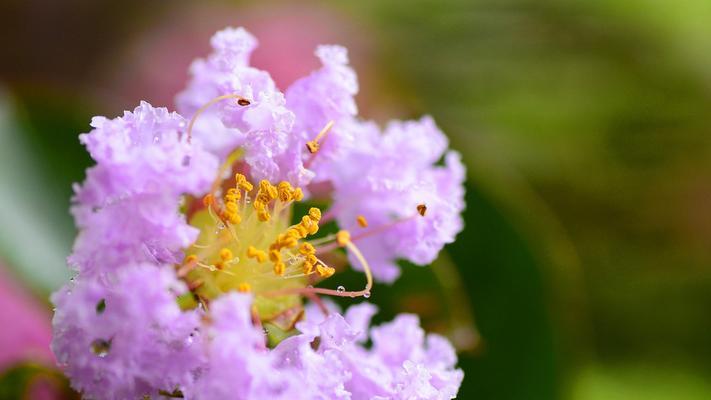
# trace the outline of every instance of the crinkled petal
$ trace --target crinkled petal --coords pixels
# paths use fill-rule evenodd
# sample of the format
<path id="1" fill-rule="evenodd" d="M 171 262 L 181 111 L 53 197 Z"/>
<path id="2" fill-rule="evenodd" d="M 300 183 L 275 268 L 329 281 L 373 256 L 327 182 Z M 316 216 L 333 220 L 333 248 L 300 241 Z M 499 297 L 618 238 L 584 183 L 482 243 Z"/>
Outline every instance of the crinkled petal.
<path id="1" fill-rule="evenodd" d="M 357 239 L 361 232 L 365 238 L 355 240 L 371 266 L 376 279 L 390 283 L 400 275 L 395 260 L 404 259 L 419 265 L 427 265 L 435 259 L 445 244 L 453 242 L 456 236 L 463 228 L 461 213 L 464 208 L 464 186 L 465 172 L 459 154 L 453 151 L 446 152 L 447 139 L 428 116 L 418 121 L 391 122 L 383 135 L 378 134 L 372 124 L 356 124 L 352 125 L 362 136 L 358 146 L 351 149 L 345 157 L 341 158 L 334 170 L 339 172 L 334 178 L 333 209 L 340 227 L 352 231 Z M 356 224 L 356 217 L 363 215 L 369 223 L 369 229 L 377 229 L 377 234 L 370 235 Z M 425 216 L 418 215 L 418 205 L 426 205 Z M 351 263 L 357 268 L 361 268 L 352 256 Z M 444 157 L 444 165 L 435 164 Z"/>
<path id="2" fill-rule="evenodd" d="M 53 295 L 52 300 L 56 308 L 53 324 L 54 332 L 52 348 L 59 364 L 70 378 L 74 387 L 90 398 L 113 399 L 135 399 L 147 395 L 156 395 L 159 390 L 172 391 L 192 384 L 193 371 L 199 368 L 203 361 L 198 331 L 199 319 L 195 312 L 180 311 L 175 296 L 185 290 L 184 284 L 176 280 L 172 271 L 151 265 L 125 265 L 108 285 L 95 280 L 79 278 Z"/>
<path id="3" fill-rule="evenodd" d="M 101 274 L 131 262 L 150 262 L 165 263 L 174 262 L 179 251 L 195 239 L 197 231 L 188 225 L 179 210 L 182 195 L 186 193 L 197 195 L 206 192 L 217 171 L 217 159 L 201 149 L 199 143 L 189 143 L 183 133 L 185 122 L 182 117 L 163 108 L 154 108 L 143 101 L 133 112 L 126 112 L 124 116 L 111 120 L 101 117 L 94 118 L 92 132 L 79 136 L 98 165 L 88 169 L 86 182 L 76 186 L 72 209 L 76 224 L 80 230 L 70 262 L 76 269 L 90 275 Z"/>
<path id="4" fill-rule="evenodd" d="M 307 141 L 313 140 L 322 129 L 332 120 L 334 124 L 322 142 L 318 152 L 309 168 L 314 171 L 316 181 L 330 180 L 332 173 L 331 162 L 340 158 L 353 143 L 354 138 L 348 124 L 357 115 L 357 108 L 354 97 L 358 91 L 358 84 L 356 74 L 348 64 L 347 50 L 341 46 L 323 45 L 317 48 L 315 53 L 322 63 L 322 67 L 309 75 L 293 83 L 286 92 L 287 105 L 296 115 L 290 146 L 302 152 Z"/>
<path id="5" fill-rule="evenodd" d="M 185 90 L 178 95 L 176 101 L 178 110 L 185 115 L 191 117 L 204 106 L 220 96 L 239 95 L 249 100 L 250 104 L 245 106 L 238 104 L 235 98 L 224 99 L 207 108 L 197 119 L 192 132 L 193 136 L 203 141 L 211 152 L 223 159 L 239 148 L 244 149 L 244 157 L 254 179 L 267 179 L 271 181 L 286 180 L 298 185 L 305 184 L 314 175 L 304 168 L 302 162 L 303 148 L 297 152 L 289 151 L 290 137 L 295 118 L 293 112 L 286 107 L 286 100 L 267 72 L 249 66 L 249 58 L 257 43 L 255 38 L 244 29 L 228 28 L 215 34 L 211 41 L 213 51 L 207 58 L 196 60 L 190 68 L 191 78 Z"/>

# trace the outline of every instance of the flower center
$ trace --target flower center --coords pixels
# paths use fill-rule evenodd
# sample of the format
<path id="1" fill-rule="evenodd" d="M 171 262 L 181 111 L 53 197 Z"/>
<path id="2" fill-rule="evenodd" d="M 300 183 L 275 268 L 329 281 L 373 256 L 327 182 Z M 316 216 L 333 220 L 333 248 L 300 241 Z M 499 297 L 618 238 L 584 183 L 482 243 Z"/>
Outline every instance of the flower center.
<path id="1" fill-rule="evenodd" d="M 212 300 L 229 291 L 250 292 L 254 294 L 253 310 L 255 321 L 274 326 L 287 334 L 303 314 L 302 295 L 318 301 L 317 294 L 354 297 L 360 296 L 369 297 L 373 281 L 369 266 L 357 247 L 352 242 L 349 232 L 343 231 L 317 239 L 312 238 L 318 232 L 321 219 L 321 210 L 313 207 L 295 223 L 291 224 L 294 203 L 303 200 L 303 191 L 285 181 L 275 184 L 264 179 L 257 184 L 250 182 L 242 173 L 234 173 L 241 153 L 238 149 L 224 162 L 210 191 L 201 200 L 195 199 L 187 205 L 188 222 L 201 231 L 197 239 L 185 252 L 185 260 L 176 266 L 178 276 L 188 284 L 190 295 L 181 298 L 181 305 L 186 308 L 201 306 L 207 308 Z M 318 257 L 337 248 L 347 248 L 363 266 L 367 280 L 366 288 L 359 291 L 347 291 L 341 286 L 337 290 L 311 287 L 336 272 Z M 218 101 L 236 99 L 239 106 L 248 106 L 250 101 L 238 95 L 226 95 L 215 98 L 195 113 L 188 127 L 188 140 L 196 119 L 205 109 Z M 307 146 L 313 160 L 319 149 L 319 143 L 334 124 L 330 122 Z M 367 227 L 367 222 L 362 216 L 358 223 Z"/>
<path id="2" fill-rule="evenodd" d="M 304 240 L 318 232 L 322 212 L 317 208 L 311 208 L 298 224 L 290 225 L 293 203 L 303 199 L 302 189 L 292 187 L 287 181 L 275 185 L 263 179 L 256 187 L 239 173 L 202 199 L 202 205 L 190 216 L 189 223 L 201 230 L 197 241 L 186 252 L 186 258 L 177 273 L 185 279 L 198 301 L 204 304 L 229 291 L 253 292 L 255 296 L 255 309 L 261 320 L 272 320 L 288 310 L 298 310 L 302 303 L 296 289 L 305 288 L 310 280 L 330 277 L 336 271 L 317 258 L 314 246 Z"/>

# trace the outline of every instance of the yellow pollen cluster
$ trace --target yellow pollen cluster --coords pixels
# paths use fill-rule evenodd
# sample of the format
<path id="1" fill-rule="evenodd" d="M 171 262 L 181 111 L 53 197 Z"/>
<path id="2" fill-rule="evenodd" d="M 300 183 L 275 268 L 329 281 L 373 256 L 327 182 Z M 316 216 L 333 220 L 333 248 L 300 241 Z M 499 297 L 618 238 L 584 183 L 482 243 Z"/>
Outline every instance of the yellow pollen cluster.
<path id="1" fill-rule="evenodd" d="M 287 203 L 291 201 L 300 201 L 303 197 L 303 191 L 299 188 L 293 188 L 288 182 L 284 181 L 275 186 L 266 180 L 262 180 L 259 185 L 259 189 L 256 196 L 253 206 L 257 214 L 258 219 L 263 222 L 266 222 L 272 219 L 268 209 L 271 202 L 277 199 L 283 203 Z"/>
<path id="2" fill-rule="evenodd" d="M 266 261 L 267 257 L 266 253 L 262 250 L 258 250 L 254 247 L 250 245 L 247 249 L 247 257 L 250 258 L 257 260 L 257 262 L 262 263 Z"/>
<path id="3" fill-rule="evenodd" d="M 283 260 L 281 251 L 285 249 L 297 248 L 300 239 L 304 239 L 309 235 L 313 235 L 318 232 L 319 226 L 318 224 L 321 218 L 321 211 L 317 208 L 311 208 L 307 215 L 303 216 L 300 223 L 289 227 L 284 233 L 279 234 L 274 242 L 269 246 L 269 259 L 274 265 L 274 274 L 282 276 L 286 269 L 286 265 Z M 314 267 L 320 276 L 325 277 L 331 276 L 335 271 L 333 268 L 321 265 L 315 255 L 316 250 L 310 243 L 302 243 L 298 251 L 304 257 L 303 266 L 303 273 L 307 275 L 313 272 Z M 289 187 L 283 186 L 283 193 L 294 193 Z"/>
<path id="4" fill-rule="evenodd" d="M 344 247 L 350 242 L 351 238 L 350 232 L 346 230 L 342 230 L 336 233 L 336 241 L 339 246 Z"/>
<path id="5" fill-rule="evenodd" d="M 252 184 L 247 181 L 245 176 L 241 174 L 236 174 L 235 179 L 236 183 L 234 187 L 228 189 L 224 197 L 224 207 L 220 213 L 220 217 L 225 221 L 235 225 L 241 223 L 241 217 L 239 214 L 239 206 L 238 201 L 242 199 L 242 190 L 249 192 L 253 189 Z M 212 194 L 207 194 L 203 201 L 206 206 L 210 207 L 214 202 L 214 198 Z"/>
<path id="6" fill-rule="evenodd" d="M 268 210 L 269 205 L 271 201 L 277 198 L 278 193 L 277 188 L 266 180 L 262 180 L 259 185 L 259 189 L 254 201 L 253 206 L 257 213 L 258 219 L 263 222 L 266 222 L 270 220 L 271 216 Z"/>
<path id="7" fill-rule="evenodd" d="M 363 215 L 358 215 L 357 218 L 357 222 L 360 227 L 365 228 L 368 226 L 368 223 L 366 219 Z"/>
<path id="8" fill-rule="evenodd" d="M 323 214 L 318 208 L 311 208 L 296 224 L 289 226 L 292 216 L 292 202 L 301 201 L 304 196 L 302 190 L 284 181 L 274 185 L 265 179 L 254 185 L 241 173 L 234 174 L 234 186 L 226 181 L 225 174 L 229 171 L 237 172 L 242 166 L 242 149 L 236 149 L 224 161 L 209 193 L 202 198 L 203 209 L 193 202 L 186 207 L 189 223 L 201 231 L 196 241 L 186 252 L 184 262 L 175 266 L 178 276 L 186 282 L 192 295 L 179 299 L 182 308 L 202 307 L 208 309 L 211 300 L 231 291 L 254 293 L 252 313 L 264 322 L 268 322 L 285 332 L 290 331 L 303 314 L 302 296 L 312 297 L 319 294 L 345 297 L 370 296 L 373 280 L 369 265 L 355 244 L 359 239 L 388 229 L 389 224 L 368 229 L 353 237 L 347 230 L 315 239 L 308 237 L 318 233 Z M 326 254 L 342 246 L 362 265 L 367 280 L 365 288 L 359 291 L 347 291 L 343 288 L 333 289 L 310 286 L 335 274 L 335 269 L 325 264 L 317 255 Z M 211 100 L 195 113 L 187 128 L 188 142 L 198 115 L 217 102 L 234 98 L 238 106 L 249 106 L 251 101 L 238 94 L 227 94 Z M 330 120 L 312 141 L 305 143 L 311 155 L 303 164 L 307 168 L 313 162 L 334 122 Z M 364 216 L 358 214 L 356 221 L 361 228 L 368 228 L 368 222 Z M 424 216 L 427 209 L 423 203 L 417 206 L 418 214 Z"/>

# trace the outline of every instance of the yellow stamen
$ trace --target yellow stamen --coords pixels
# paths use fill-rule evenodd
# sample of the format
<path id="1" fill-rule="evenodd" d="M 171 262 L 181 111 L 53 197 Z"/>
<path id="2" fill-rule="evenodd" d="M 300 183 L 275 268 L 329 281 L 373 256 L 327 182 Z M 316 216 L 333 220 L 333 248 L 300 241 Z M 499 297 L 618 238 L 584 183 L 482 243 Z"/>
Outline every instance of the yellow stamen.
<path id="1" fill-rule="evenodd" d="M 302 188 L 296 187 L 292 193 L 292 197 L 294 201 L 301 201 L 303 198 L 303 193 L 301 189 Z"/>
<path id="2" fill-rule="evenodd" d="M 299 252 L 304 255 L 306 255 L 315 254 L 315 250 L 314 246 L 309 243 L 302 243 L 299 249 Z"/>
<path id="3" fill-rule="evenodd" d="M 222 248 L 224 249 L 221 249 L 219 254 L 222 261 L 229 261 L 233 259 L 233 255 L 231 250 L 227 248 Z"/>
<path id="4" fill-rule="evenodd" d="M 269 253 L 269 260 L 275 263 L 279 263 L 282 261 L 281 254 L 278 250 L 271 250 Z"/>
<path id="5" fill-rule="evenodd" d="M 212 194 L 208 194 L 203 197 L 203 204 L 206 208 L 207 207 L 211 206 L 214 202 L 214 197 Z"/>
<path id="6" fill-rule="evenodd" d="M 252 258 L 257 260 L 257 262 L 262 263 L 266 261 L 267 257 L 266 253 L 264 251 L 256 249 L 255 247 L 251 246 L 250 245 L 247 249 L 247 256 L 248 258 Z"/>
<path id="7" fill-rule="evenodd" d="M 313 207 L 309 210 L 308 214 L 311 219 L 315 222 L 319 222 L 322 216 L 321 211 L 320 209 Z"/>
<path id="8" fill-rule="evenodd" d="M 242 293 L 247 293 L 251 291 L 251 286 L 249 283 L 243 282 L 238 285 L 238 291 Z"/>
<path id="9" fill-rule="evenodd" d="M 323 278 L 327 278 L 331 276 L 335 273 L 335 269 L 331 267 L 325 265 L 321 263 L 317 263 L 319 264 L 316 264 L 316 270 L 319 276 Z"/>
<path id="10" fill-rule="evenodd" d="M 357 218 L 357 222 L 360 227 L 365 228 L 368 226 L 368 223 L 366 219 L 363 215 L 358 215 Z"/>
<path id="11" fill-rule="evenodd" d="M 286 266 L 285 265 L 283 262 L 277 262 L 274 266 L 274 273 L 279 276 L 283 276 L 285 271 Z"/>
<path id="12" fill-rule="evenodd" d="M 236 187 L 245 191 L 249 192 L 253 190 L 253 186 L 246 178 L 243 174 L 238 173 L 235 175 Z"/>
<path id="13" fill-rule="evenodd" d="M 340 230 L 336 235 L 336 242 L 337 242 L 339 246 L 344 247 L 349 243 L 350 243 L 351 239 L 350 232 L 346 230 Z"/>
<path id="14" fill-rule="evenodd" d="M 294 190 L 289 182 L 283 181 L 279 183 L 277 187 L 278 197 L 282 202 L 287 202 L 291 200 L 292 200 L 292 194 L 293 190 Z"/>
<path id="15" fill-rule="evenodd" d="M 326 125 L 313 140 L 306 143 L 306 147 L 311 154 L 315 154 L 319 150 L 320 146 L 319 141 L 323 139 L 323 138 L 334 125 L 334 121 L 329 121 Z"/>

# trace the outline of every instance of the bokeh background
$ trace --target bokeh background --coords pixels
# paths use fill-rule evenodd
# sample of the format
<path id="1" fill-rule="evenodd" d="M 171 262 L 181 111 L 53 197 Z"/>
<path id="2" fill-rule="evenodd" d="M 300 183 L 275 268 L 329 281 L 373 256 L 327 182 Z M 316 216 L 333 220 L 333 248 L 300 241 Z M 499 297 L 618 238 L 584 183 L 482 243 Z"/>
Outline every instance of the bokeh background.
<path id="1" fill-rule="evenodd" d="M 658 1 L 462 0 L 259 1 L 175 1 L 3 0 L 0 6 L 0 399 L 74 398 L 55 369 L 49 351 L 51 307 L 47 296 L 71 276 L 64 262 L 76 234 L 68 210 L 72 182 L 81 181 L 90 160 L 77 141 L 93 115 L 116 116 L 143 100 L 173 108 L 173 97 L 184 85 L 190 60 L 207 53 L 210 34 L 226 26 L 245 26 L 261 40 L 253 64 L 270 70 L 281 88 L 318 66 L 312 50 L 321 42 L 347 45 L 362 88 L 357 100 L 363 117 L 381 121 L 432 114 L 468 166 L 466 228 L 430 269 L 407 266 L 403 278 L 391 287 L 379 286 L 371 297 L 387 319 L 399 311 L 417 312 L 429 330 L 446 333 L 458 347 L 465 376 L 460 399 L 710 399 L 711 393 L 711 1 L 705 0 Z M 355 273 L 340 279 L 360 282 Z"/>

